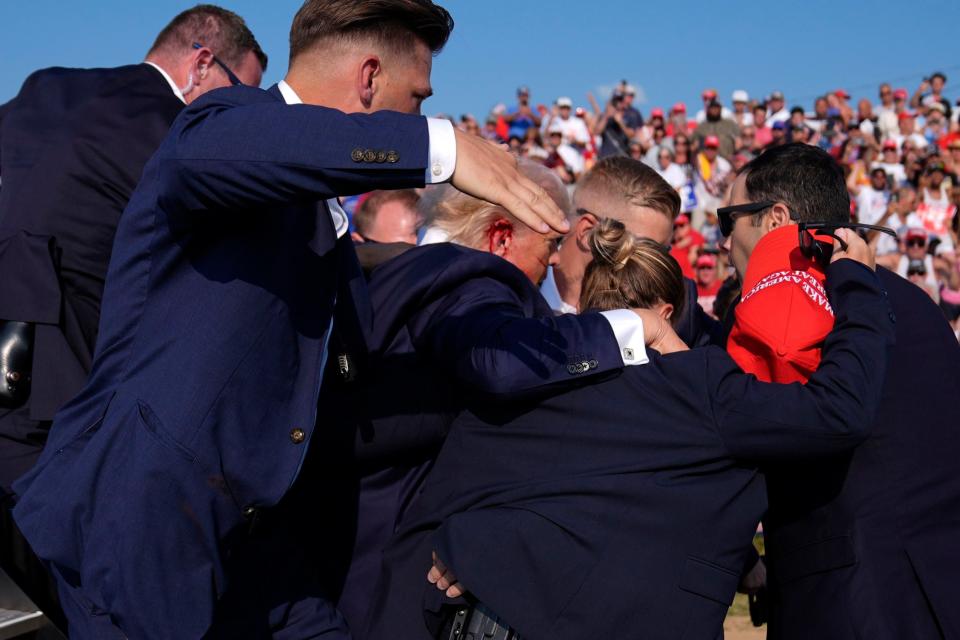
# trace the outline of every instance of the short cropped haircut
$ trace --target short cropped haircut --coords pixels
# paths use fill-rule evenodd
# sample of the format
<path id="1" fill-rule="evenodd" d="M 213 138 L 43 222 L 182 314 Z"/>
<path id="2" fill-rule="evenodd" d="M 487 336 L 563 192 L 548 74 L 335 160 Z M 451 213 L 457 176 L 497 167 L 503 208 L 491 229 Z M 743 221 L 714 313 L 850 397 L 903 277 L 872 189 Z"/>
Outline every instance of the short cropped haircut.
<path id="1" fill-rule="evenodd" d="M 397 202 L 416 212 L 419 199 L 417 192 L 411 189 L 404 189 L 400 190 L 385 190 L 372 192 L 362 203 L 355 212 L 353 219 L 356 230 L 360 235 L 365 237 L 370 233 L 379 210 L 385 205 L 392 202 Z"/>
<path id="2" fill-rule="evenodd" d="M 617 156 L 606 158 L 600 161 L 581 179 L 576 188 L 578 195 L 586 194 L 599 199 L 611 199 L 622 200 L 632 205 L 651 208 L 673 219 L 679 214 L 681 203 L 679 195 L 656 171 L 642 162 L 631 158 Z M 601 217 L 607 217 L 608 213 L 601 211 L 592 212 Z"/>
<path id="3" fill-rule="evenodd" d="M 323 40 L 336 39 L 347 41 L 368 38 L 397 52 L 409 51 L 416 40 L 423 42 L 434 54 L 439 53 L 446 43 L 454 26 L 453 19 L 445 9 L 428 0 L 306 0 L 294 18 L 290 33 L 290 62 Z"/>
<path id="4" fill-rule="evenodd" d="M 248 52 L 252 51 L 258 60 L 262 69 L 266 71 L 268 58 L 241 16 L 215 5 L 200 4 L 179 14 L 159 33 L 147 56 L 160 53 L 177 56 L 190 52 L 194 43 L 198 43 L 208 48 L 225 64 L 233 66 L 239 65 Z"/>
<path id="5" fill-rule="evenodd" d="M 791 143 L 769 149 L 742 167 L 737 175 L 745 175 L 746 195 L 754 202 L 767 201 L 782 202 L 801 221 L 847 222 L 850 218 L 850 201 L 842 168 L 827 152 L 817 147 L 801 143 Z"/>

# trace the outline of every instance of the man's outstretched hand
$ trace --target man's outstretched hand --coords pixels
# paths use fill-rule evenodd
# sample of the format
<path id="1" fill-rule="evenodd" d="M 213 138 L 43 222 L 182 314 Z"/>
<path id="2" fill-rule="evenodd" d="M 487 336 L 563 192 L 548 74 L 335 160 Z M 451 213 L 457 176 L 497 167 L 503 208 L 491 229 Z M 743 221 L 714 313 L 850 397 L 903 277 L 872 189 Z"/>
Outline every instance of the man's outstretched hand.
<path id="1" fill-rule="evenodd" d="M 466 590 L 462 587 L 453 573 L 444 565 L 435 552 L 432 553 L 433 565 L 429 571 L 427 577 L 428 581 L 436 586 L 440 590 L 446 592 L 446 597 L 455 598 L 464 594 Z"/>
<path id="2" fill-rule="evenodd" d="M 545 190 L 525 176 L 519 171 L 517 158 L 496 144 L 474 135 L 455 130 L 457 150 L 456 168 L 451 178 L 452 186 L 468 194 L 503 207 L 526 225 L 542 233 L 547 233 L 551 229 L 565 234 L 570 228 L 565 215 L 549 196 Z"/>

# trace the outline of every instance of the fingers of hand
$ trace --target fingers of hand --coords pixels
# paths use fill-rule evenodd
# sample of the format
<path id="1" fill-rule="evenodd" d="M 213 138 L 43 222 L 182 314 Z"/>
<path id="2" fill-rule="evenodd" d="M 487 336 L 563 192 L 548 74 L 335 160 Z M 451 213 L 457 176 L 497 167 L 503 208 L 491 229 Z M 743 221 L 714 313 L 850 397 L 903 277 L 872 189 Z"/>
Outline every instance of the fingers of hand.
<path id="1" fill-rule="evenodd" d="M 447 573 L 447 569 L 440 559 L 435 551 L 432 554 L 432 561 L 433 565 L 428 572 L 427 579 L 432 584 L 437 584 L 442 577 Z"/>
<path id="2" fill-rule="evenodd" d="M 435 552 L 432 552 L 432 559 L 433 565 L 428 572 L 427 578 L 430 583 L 435 585 L 440 590 L 444 590 L 448 591 L 448 596 L 450 590 L 460 590 L 456 577 L 443 563 Z"/>
<path id="3" fill-rule="evenodd" d="M 465 592 L 465 591 L 459 582 L 447 589 L 446 593 L 447 597 L 454 598 L 462 596 Z"/>

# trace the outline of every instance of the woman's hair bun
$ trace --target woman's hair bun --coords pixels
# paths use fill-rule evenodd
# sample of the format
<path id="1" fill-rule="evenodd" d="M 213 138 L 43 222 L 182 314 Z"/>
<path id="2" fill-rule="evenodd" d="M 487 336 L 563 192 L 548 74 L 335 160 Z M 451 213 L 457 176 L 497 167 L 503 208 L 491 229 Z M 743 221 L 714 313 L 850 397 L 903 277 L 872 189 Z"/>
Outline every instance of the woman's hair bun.
<path id="1" fill-rule="evenodd" d="M 626 228 L 623 223 L 614 219 L 604 218 L 591 230 L 588 241 L 593 257 L 599 264 L 612 266 L 615 271 L 619 271 L 627 264 L 635 246 L 635 238 Z"/>

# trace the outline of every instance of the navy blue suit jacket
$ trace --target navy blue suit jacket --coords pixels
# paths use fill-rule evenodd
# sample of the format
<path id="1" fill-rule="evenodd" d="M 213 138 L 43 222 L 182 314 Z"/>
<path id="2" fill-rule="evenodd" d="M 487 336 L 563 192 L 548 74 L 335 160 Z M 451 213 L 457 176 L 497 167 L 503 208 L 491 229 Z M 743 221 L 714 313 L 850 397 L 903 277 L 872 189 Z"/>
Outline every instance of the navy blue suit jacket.
<path id="1" fill-rule="evenodd" d="M 772 604 L 769 638 L 784 639 L 829 638 L 842 639 L 960 638 L 960 614 L 957 579 L 960 574 L 960 478 L 957 473 L 960 447 L 957 425 L 957 402 L 960 397 L 960 347 L 940 311 L 920 288 L 886 269 L 878 270 L 896 316 L 896 345 L 891 354 L 877 418 L 866 441 L 854 451 L 790 464 L 764 465 L 769 495 L 769 512 L 764 521 Z"/>
<path id="2" fill-rule="evenodd" d="M 107 615 L 129 638 L 199 638 L 210 626 L 216 599 L 229 586 L 224 564 L 231 537 L 242 533 L 256 511 L 277 504 L 295 480 L 315 431 L 328 425 L 317 398 L 334 308 L 340 328 L 370 328 L 361 272 L 347 237 L 338 242 L 324 199 L 368 190 L 423 186 L 428 162 L 428 132 L 425 118 L 389 112 L 353 116 L 317 106 L 284 104 L 278 89 L 233 88 L 211 92 L 184 110 L 144 172 L 144 176 L 120 222 L 104 294 L 99 338 L 92 373 L 82 392 L 57 415 L 48 445 L 36 467 L 15 487 L 21 496 L 14 517 L 37 554 L 51 565 L 78 603 L 93 615 Z M 397 162 L 365 162 L 364 157 L 389 155 Z M 391 151 L 395 154 L 363 154 L 363 150 Z"/>
<path id="3" fill-rule="evenodd" d="M 331 377 L 323 390 L 337 409 L 337 429 L 320 436 L 337 440 L 317 449 L 324 460 L 312 465 L 322 476 L 315 490 L 337 515 L 320 524 L 319 539 L 321 574 L 357 637 L 371 604 L 371 587 L 379 574 L 380 556 L 419 487 L 445 437 L 453 417 L 465 406 L 464 393 L 504 398 L 618 369 L 623 366 L 618 344 L 608 321 L 597 313 L 556 316 L 531 281 L 518 269 L 498 256 L 451 244 L 439 244 L 413 248 L 375 268 L 368 283 L 374 318 L 370 341 L 370 357 L 358 383 L 341 383 Z"/>
<path id="4" fill-rule="evenodd" d="M 80 391 L 89 373 L 97 334 L 101 297 L 117 223 L 139 180 L 144 167 L 184 105 L 158 70 L 145 63 L 109 69 L 78 69 L 52 68 L 35 72 L 24 83 L 18 95 L 0 110 L 0 319 L 35 323 L 32 390 L 26 405 L 13 412 L 0 412 L 0 487 L 6 488 L 38 458 L 50 422 L 58 409 Z"/>
<path id="5" fill-rule="evenodd" d="M 385 554 L 377 605 L 368 630 L 370 639 L 429 639 L 425 618 L 445 601 L 439 591 L 424 580 L 434 548 L 471 592 L 524 637 L 539 640 L 628 637 L 701 639 L 717 637 L 736 588 L 750 541 L 766 504 L 763 482 L 755 467 L 759 461 L 850 450 L 866 437 L 877 405 L 893 326 L 875 274 L 855 263 L 844 261 L 831 266 L 829 284 L 839 323 L 826 342 L 823 365 L 807 385 L 771 385 L 742 373 L 722 349 L 710 347 L 654 358 L 647 365 L 627 368 L 609 378 L 534 402 L 476 406 L 456 420 L 420 495 L 407 513 L 398 535 Z"/>

